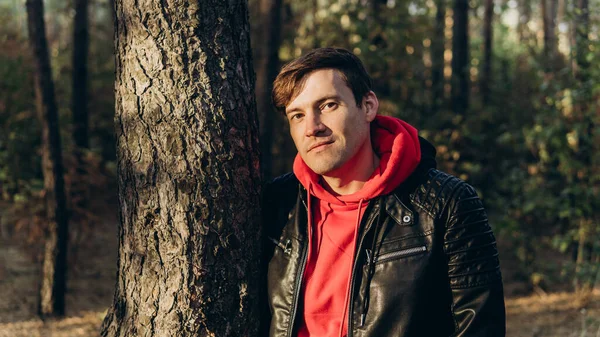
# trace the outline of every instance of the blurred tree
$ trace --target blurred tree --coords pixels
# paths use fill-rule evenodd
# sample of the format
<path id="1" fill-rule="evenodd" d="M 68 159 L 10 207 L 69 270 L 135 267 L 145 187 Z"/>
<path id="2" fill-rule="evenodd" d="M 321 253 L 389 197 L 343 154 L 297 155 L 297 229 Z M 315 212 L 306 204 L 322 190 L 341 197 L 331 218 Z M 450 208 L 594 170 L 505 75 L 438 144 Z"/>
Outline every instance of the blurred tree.
<path id="1" fill-rule="evenodd" d="M 42 0 L 26 0 L 29 37 L 34 56 L 35 70 L 35 83 L 37 107 L 42 126 L 42 159 L 47 217 L 47 231 L 43 258 L 42 277 L 40 291 L 40 301 L 39 308 L 41 316 L 64 316 L 64 300 L 66 288 L 66 267 L 68 232 L 68 217 L 64 187 L 61 144 L 56 101 L 55 97 L 46 37 L 44 21 L 44 10 Z"/>
<path id="2" fill-rule="evenodd" d="M 388 96 L 390 93 L 390 86 L 391 78 L 389 62 L 383 55 L 389 54 L 387 33 L 388 25 L 388 18 L 386 14 L 387 4 L 387 0 L 369 0 L 370 8 L 368 13 L 367 30 L 368 32 L 365 40 L 369 42 L 369 48 L 376 52 L 369 56 L 372 59 L 381 59 L 381 62 L 376 62 L 377 66 L 372 67 L 372 71 L 376 72 L 378 76 L 372 76 L 372 87 L 374 92 L 381 96 Z"/>
<path id="3" fill-rule="evenodd" d="M 594 134 L 595 130 L 594 119 L 594 111 L 590 111 L 592 95 L 592 86 L 590 72 L 590 47 L 589 34 L 590 30 L 589 9 L 589 0 L 577 0 L 575 16 L 576 22 L 575 26 L 576 32 L 576 67 L 574 71 L 579 87 L 576 93 L 574 105 L 574 112 L 576 120 L 581 127 L 575 129 L 577 140 L 577 151 L 575 157 L 581 166 L 577 168 L 573 181 L 577 185 L 584 186 L 595 183 L 589 179 L 594 176 L 592 155 L 597 149 L 597 144 L 594 144 Z M 585 252 L 588 248 L 588 242 L 596 240 L 593 224 L 595 220 L 590 212 L 583 211 L 578 224 L 578 247 L 576 265 L 576 290 L 585 293 L 591 291 L 595 284 L 596 273 L 590 273 L 585 271 L 590 264 L 596 262 L 596 255 L 600 256 L 600 252 Z M 574 196 L 573 201 L 576 207 L 580 207 L 579 203 L 584 202 L 585 198 Z M 597 264 L 593 271 L 599 268 Z"/>
<path id="4" fill-rule="evenodd" d="M 370 0 L 371 11 L 370 12 L 370 18 L 371 20 L 370 25 L 373 27 L 377 27 L 376 31 L 371 32 L 371 43 L 378 46 L 385 42 L 385 38 L 381 35 L 383 31 L 385 31 L 386 26 L 386 22 L 381 20 L 384 16 L 381 14 L 384 13 L 387 5 L 387 0 Z"/>
<path id="5" fill-rule="evenodd" d="M 89 146 L 88 129 L 88 111 L 87 107 L 88 101 L 88 91 L 87 89 L 88 75 L 87 67 L 89 38 L 88 27 L 88 0 L 75 0 L 75 11 L 73 27 L 72 84 L 72 104 L 73 126 L 73 137 L 79 164 L 82 165 L 81 160 L 81 150 L 87 150 Z"/>
<path id="6" fill-rule="evenodd" d="M 492 57 L 493 53 L 492 49 L 493 43 L 493 34 L 492 23 L 494 15 L 494 0 L 485 0 L 485 6 L 484 19 L 483 23 L 484 27 L 483 31 L 484 43 L 484 54 L 482 66 L 482 74 L 480 82 L 482 100 L 485 108 L 490 102 L 490 86 L 492 83 Z"/>
<path id="7" fill-rule="evenodd" d="M 436 13 L 434 30 L 432 39 L 431 40 L 431 54 L 432 64 L 431 68 L 432 94 L 432 114 L 435 114 L 443 104 L 444 100 L 444 62 L 445 40 L 445 33 L 446 5 L 446 0 L 436 0 Z"/>
<path id="8" fill-rule="evenodd" d="M 134 0 L 117 0 L 116 55 L 116 118 L 120 215 L 118 272 L 114 301 L 102 325 L 102 336 L 130 336 L 142 333 L 146 336 L 252 336 L 257 334 L 260 315 L 258 309 L 260 182 L 258 130 L 254 93 L 254 73 L 252 69 L 247 6 L 246 1 L 190 0 L 139 3 Z"/>
<path id="9" fill-rule="evenodd" d="M 557 0 L 541 0 L 540 4 L 543 27 L 543 39 L 544 43 L 543 48 L 544 62 L 547 71 L 551 71 L 555 69 L 556 60 L 555 59 L 557 51 L 556 23 L 557 15 Z"/>
<path id="10" fill-rule="evenodd" d="M 531 0 L 518 0 L 519 6 L 519 16 L 517 28 L 519 39 L 521 43 L 529 43 L 530 38 L 532 33 L 528 25 L 530 23 L 532 14 Z"/>
<path id="11" fill-rule="evenodd" d="M 462 115 L 466 114 L 469 107 L 469 97 L 470 93 L 469 76 L 469 66 L 470 62 L 469 55 L 469 0 L 454 0 L 453 17 L 453 33 L 452 56 L 452 106 L 453 112 L 457 115 Z"/>
<path id="12" fill-rule="evenodd" d="M 281 142 L 277 138 L 288 136 L 281 132 L 276 132 L 282 129 L 283 120 L 275 112 L 272 106 L 271 99 L 272 84 L 279 70 L 279 52 L 282 26 L 281 21 L 282 4 L 283 0 L 259 0 L 259 18 L 266 20 L 254 30 L 257 32 L 256 37 L 253 42 L 253 49 L 255 57 L 256 71 L 256 86 L 257 108 L 259 117 L 261 152 L 261 165 L 263 172 L 263 177 L 268 181 L 273 175 L 272 153 L 277 149 L 273 147 Z"/>
<path id="13" fill-rule="evenodd" d="M 70 207 L 76 212 L 85 214 L 89 197 L 88 194 L 88 182 L 86 178 L 87 169 L 85 158 L 85 154 L 89 149 L 89 135 L 88 128 L 89 120 L 88 116 L 89 112 L 87 107 L 89 102 L 88 91 L 88 52 L 89 48 L 88 15 L 88 0 L 75 0 L 75 12 L 73 24 L 72 80 L 71 107 L 71 111 L 73 118 L 73 154 L 76 167 L 74 176 L 71 178 L 70 199 Z"/>

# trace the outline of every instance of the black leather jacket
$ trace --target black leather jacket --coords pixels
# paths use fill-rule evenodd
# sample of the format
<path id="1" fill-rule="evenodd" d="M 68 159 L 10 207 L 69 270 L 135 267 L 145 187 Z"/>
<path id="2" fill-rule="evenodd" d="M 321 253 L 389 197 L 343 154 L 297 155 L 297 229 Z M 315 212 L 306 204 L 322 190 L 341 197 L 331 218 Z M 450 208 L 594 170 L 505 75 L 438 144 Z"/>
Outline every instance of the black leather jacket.
<path id="1" fill-rule="evenodd" d="M 351 296 L 348 324 L 348 337 L 453 336 L 505 336 L 505 314 L 502 281 L 494 235 L 489 226 L 484 208 L 474 189 L 459 179 L 435 169 L 434 150 L 430 144 L 422 141 L 423 160 L 415 172 L 391 194 L 375 198 L 370 201 L 360 226 L 351 283 Z M 307 253 L 307 226 L 306 191 L 292 173 L 277 179 L 267 187 L 263 207 L 266 211 L 263 229 L 265 238 L 265 264 L 268 260 L 267 295 L 271 318 L 266 327 L 271 337 L 295 336 L 301 304 L 300 291 Z"/>

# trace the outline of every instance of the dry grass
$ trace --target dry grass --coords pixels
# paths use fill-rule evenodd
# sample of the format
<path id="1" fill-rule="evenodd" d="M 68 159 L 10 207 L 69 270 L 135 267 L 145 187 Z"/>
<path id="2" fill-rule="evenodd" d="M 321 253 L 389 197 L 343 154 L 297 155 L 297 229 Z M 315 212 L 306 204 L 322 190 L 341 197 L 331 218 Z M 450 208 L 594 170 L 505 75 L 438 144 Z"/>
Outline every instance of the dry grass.
<path id="1" fill-rule="evenodd" d="M 37 318 L 25 321 L 9 323 L 0 323 L 0 337 L 86 337 L 99 336 L 99 328 L 105 314 L 104 310 L 100 312 L 82 312 L 76 316 L 72 316 L 57 320 L 54 319 L 45 321 L 45 322 Z"/>
<path id="2" fill-rule="evenodd" d="M 600 293 L 594 294 L 585 310 L 579 308 L 576 296 L 570 293 L 558 293 L 542 298 L 536 295 L 511 299 L 507 299 L 507 336 L 514 337 L 578 337 L 582 336 L 593 337 L 597 336 L 600 326 Z M 99 328 L 106 311 L 83 311 L 60 320 L 51 320 L 43 322 L 38 318 L 30 318 L 22 321 L 6 323 L 0 323 L 0 337 L 99 337 Z"/>
<path id="3" fill-rule="evenodd" d="M 583 299 L 572 293 L 556 293 L 541 297 L 537 295 L 510 299 L 506 301 L 507 319 L 507 336 L 522 337 L 550 336 L 555 337 L 585 336 L 590 337 L 600 336 L 600 292 L 596 292 Z"/>

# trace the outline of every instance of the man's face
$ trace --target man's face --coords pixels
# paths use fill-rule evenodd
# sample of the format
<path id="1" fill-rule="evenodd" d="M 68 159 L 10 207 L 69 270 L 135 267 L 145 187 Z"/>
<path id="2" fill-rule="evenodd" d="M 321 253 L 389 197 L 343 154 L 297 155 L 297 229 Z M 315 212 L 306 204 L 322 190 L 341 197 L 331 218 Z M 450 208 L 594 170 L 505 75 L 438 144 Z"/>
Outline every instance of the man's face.
<path id="1" fill-rule="evenodd" d="M 363 104 L 358 108 L 352 91 L 347 85 L 338 71 L 331 69 L 316 70 L 306 76 L 303 89 L 286 107 L 286 115 L 289 122 L 291 135 L 298 151 L 303 160 L 315 173 L 321 175 L 336 176 L 336 170 L 340 168 L 359 153 L 365 151 L 365 145 L 370 146 L 370 123 L 376 116 L 378 102 L 373 92 L 369 92 L 363 99 Z"/>

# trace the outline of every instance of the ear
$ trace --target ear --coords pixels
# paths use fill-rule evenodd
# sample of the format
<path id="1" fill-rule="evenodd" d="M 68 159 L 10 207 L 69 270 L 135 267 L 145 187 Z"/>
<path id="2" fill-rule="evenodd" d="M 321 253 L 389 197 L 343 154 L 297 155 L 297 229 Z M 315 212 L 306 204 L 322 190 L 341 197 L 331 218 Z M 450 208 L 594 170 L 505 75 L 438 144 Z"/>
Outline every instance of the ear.
<path id="1" fill-rule="evenodd" d="M 379 106 L 379 103 L 377 97 L 373 91 L 369 91 L 363 98 L 362 103 L 362 108 L 364 112 L 365 110 L 366 116 L 366 122 L 370 122 L 374 120 L 377 114 Z"/>

